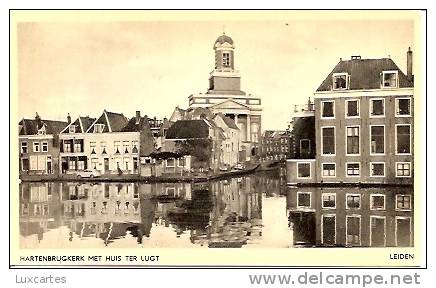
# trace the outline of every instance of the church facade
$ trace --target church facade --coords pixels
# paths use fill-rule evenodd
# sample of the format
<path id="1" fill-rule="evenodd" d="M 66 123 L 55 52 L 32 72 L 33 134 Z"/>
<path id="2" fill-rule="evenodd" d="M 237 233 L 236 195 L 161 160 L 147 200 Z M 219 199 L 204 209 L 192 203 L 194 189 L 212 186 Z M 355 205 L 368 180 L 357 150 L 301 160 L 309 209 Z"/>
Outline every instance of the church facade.
<path id="1" fill-rule="evenodd" d="M 201 107 L 210 109 L 215 114 L 221 113 L 229 117 L 235 121 L 240 130 L 239 159 L 241 161 L 254 159 L 257 156 L 261 137 L 261 126 L 262 114 L 261 99 L 253 96 L 241 90 L 241 77 L 239 71 L 235 69 L 235 48 L 233 39 L 223 33 L 215 42 L 213 47 L 215 54 L 215 69 L 210 73 L 209 82 L 209 87 L 206 93 L 193 94 L 189 96 L 189 107 L 194 108 Z"/>

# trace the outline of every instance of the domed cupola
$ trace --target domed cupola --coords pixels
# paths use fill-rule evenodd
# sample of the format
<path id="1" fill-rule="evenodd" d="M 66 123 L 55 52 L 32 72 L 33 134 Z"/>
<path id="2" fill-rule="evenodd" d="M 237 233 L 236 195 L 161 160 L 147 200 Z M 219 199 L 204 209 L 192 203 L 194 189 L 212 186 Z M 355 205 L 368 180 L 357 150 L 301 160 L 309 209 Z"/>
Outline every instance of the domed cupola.
<path id="1" fill-rule="evenodd" d="M 234 43 L 232 39 L 224 33 L 217 38 L 214 45 L 215 55 L 215 69 L 222 71 L 230 71 L 234 69 Z"/>

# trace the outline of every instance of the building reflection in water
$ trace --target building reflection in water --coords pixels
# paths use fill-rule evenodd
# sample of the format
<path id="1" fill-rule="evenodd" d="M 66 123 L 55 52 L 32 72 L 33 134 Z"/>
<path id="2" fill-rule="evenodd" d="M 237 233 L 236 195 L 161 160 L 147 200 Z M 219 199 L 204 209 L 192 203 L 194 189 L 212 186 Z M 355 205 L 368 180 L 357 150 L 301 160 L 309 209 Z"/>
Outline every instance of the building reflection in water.
<path id="1" fill-rule="evenodd" d="M 341 246 L 413 246 L 412 190 L 404 188 L 380 189 L 344 189 L 296 188 L 286 187 L 277 173 L 269 172 L 244 177 L 204 183 L 105 183 L 53 182 L 20 184 L 20 246 L 25 248 L 130 247 L 244 247 Z"/>
<path id="2" fill-rule="evenodd" d="M 289 224 L 294 233 L 294 244 L 301 246 L 336 246 L 353 247 L 357 246 L 372 247 L 413 246 L 413 187 L 361 188 L 352 187 L 340 188 L 288 187 L 287 196 L 287 204 Z"/>

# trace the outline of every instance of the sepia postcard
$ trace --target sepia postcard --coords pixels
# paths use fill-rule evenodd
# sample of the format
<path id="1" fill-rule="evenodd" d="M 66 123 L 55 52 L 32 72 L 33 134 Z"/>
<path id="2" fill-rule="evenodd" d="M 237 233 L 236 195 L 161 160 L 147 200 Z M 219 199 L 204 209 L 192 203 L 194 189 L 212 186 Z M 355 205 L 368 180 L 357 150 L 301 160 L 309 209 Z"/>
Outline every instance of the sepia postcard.
<path id="1" fill-rule="evenodd" d="M 10 10 L 10 17 L 10 259 L 10 267 L 120 267 L 423 267 L 426 262 L 426 181 L 426 136 L 424 128 L 426 121 L 426 57 L 425 10 L 347 10 L 261 11 L 203 10 L 193 11 L 107 10 Z"/>

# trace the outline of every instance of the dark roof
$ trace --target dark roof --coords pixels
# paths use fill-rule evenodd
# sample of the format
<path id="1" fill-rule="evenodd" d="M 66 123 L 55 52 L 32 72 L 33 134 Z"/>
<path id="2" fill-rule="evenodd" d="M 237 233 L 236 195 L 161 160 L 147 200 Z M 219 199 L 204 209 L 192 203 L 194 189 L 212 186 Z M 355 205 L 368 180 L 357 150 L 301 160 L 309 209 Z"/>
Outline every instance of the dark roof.
<path id="1" fill-rule="evenodd" d="M 139 132 L 144 130 L 145 129 L 150 129 L 149 120 L 147 116 L 143 117 L 140 117 L 138 123 L 136 117 L 131 118 L 128 122 L 126 126 L 121 130 L 124 132 Z"/>
<path id="2" fill-rule="evenodd" d="M 92 124 L 92 123 L 97 119 L 93 118 L 87 116 L 85 117 L 80 117 L 80 120 L 83 126 L 83 129 L 82 133 L 86 132 L 87 130 Z"/>
<path id="3" fill-rule="evenodd" d="M 332 91 L 333 81 L 333 73 L 347 73 L 350 75 L 349 86 L 349 90 L 380 89 L 381 75 L 383 71 L 394 70 L 398 70 L 399 84 L 399 88 L 409 87 L 413 87 L 413 82 L 408 79 L 406 75 L 402 72 L 392 59 L 386 58 L 380 59 L 362 59 L 342 60 L 338 63 L 319 87 L 316 91 Z"/>
<path id="4" fill-rule="evenodd" d="M 174 123 L 168 130 L 166 134 L 166 139 L 182 139 L 203 138 L 208 138 L 209 134 L 209 125 L 203 120 L 179 120 Z"/>
<path id="5" fill-rule="evenodd" d="M 216 39 L 215 44 L 218 43 L 222 44 L 226 42 L 232 45 L 233 45 L 233 41 L 231 37 L 228 36 L 223 33 L 224 34 L 220 36 Z"/>
<path id="6" fill-rule="evenodd" d="M 127 125 L 128 121 L 128 119 L 121 113 L 107 112 L 109 111 L 104 110 L 101 116 L 88 128 L 90 133 L 94 133 L 92 127 L 96 124 L 105 124 L 105 126 L 103 132 L 109 132 L 109 129 L 108 125 L 110 125 L 112 133 L 113 132 L 121 132 L 123 128 Z"/>
<path id="7" fill-rule="evenodd" d="M 22 119 L 18 124 L 22 126 L 19 132 L 19 135 L 34 135 L 38 134 L 38 129 L 40 129 L 44 124 L 46 127 L 46 134 L 59 134 L 68 124 L 67 122 L 61 121 L 50 120 L 34 119 Z"/>
<path id="8" fill-rule="evenodd" d="M 239 130 L 239 129 L 234 120 L 229 117 L 225 116 L 223 113 L 219 113 L 219 114 L 222 118 L 226 125 L 230 128 Z"/>

